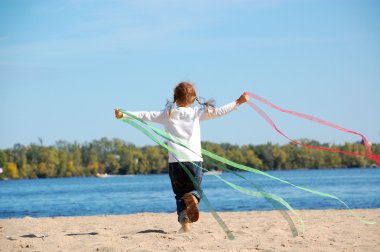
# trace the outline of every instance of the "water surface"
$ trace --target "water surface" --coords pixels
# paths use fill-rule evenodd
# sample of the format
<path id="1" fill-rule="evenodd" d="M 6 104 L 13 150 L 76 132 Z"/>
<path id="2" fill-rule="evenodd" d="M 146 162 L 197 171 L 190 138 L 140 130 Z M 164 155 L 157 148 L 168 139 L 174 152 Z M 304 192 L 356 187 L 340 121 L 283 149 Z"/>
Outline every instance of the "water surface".
<path id="1" fill-rule="evenodd" d="M 83 178 L 67 178 L 0 181 L 0 218 L 18 218 L 28 216 L 36 217 L 57 216 L 75 216 L 109 214 L 127 214 L 141 212 L 175 212 L 175 202 L 168 174 L 158 175 L 118 176 L 106 178 L 87 177 Z M 298 185 L 336 195 L 344 201 L 352 208 L 380 208 L 380 169 L 336 169 L 334 170 L 305 170 L 283 171 L 271 171 L 270 174 Z M 205 193 L 217 211 L 272 210 L 273 206 L 264 199 L 247 196 L 231 188 L 213 176 L 204 176 L 203 187 Z M 282 197 L 296 209 L 344 209 L 343 205 L 337 201 L 330 198 L 316 196 L 280 182 L 247 172 L 239 173 L 267 192 L 273 193 Z M 241 179 L 232 174 L 221 174 L 222 177 L 236 184 L 255 190 Z M 201 203 L 201 210 L 207 210 L 205 205 Z"/>

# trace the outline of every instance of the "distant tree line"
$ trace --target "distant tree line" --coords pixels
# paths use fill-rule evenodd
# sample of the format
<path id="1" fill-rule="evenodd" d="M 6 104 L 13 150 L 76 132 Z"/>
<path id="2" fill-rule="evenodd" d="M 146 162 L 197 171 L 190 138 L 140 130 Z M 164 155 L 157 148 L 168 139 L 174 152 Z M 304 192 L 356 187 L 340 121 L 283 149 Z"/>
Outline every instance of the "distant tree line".
<path id="1" fill-rule="evenodd" d="M 151 146 L 137 147 L 133 144 L 117 139 L 110 140 L 106 138 L 83 144 L 71 143 L 64 141 L 59 141 L 53 146 L 44 146 L 40 144 L 32 144 L 25 146 L 17 143 L 11 148 L 0 150 L 0 166 L 3 170 L 0 178 L 43 178 L 85 176 L 92 176 L 98 173 L 117 174 L 121 175 L 128 174 L 147 174 L 166 173 L 168 155 L 166 150 L 158 146 Z M 234 145 L 227 143 L 218 144 L 209 142 L 203 142 L 202 147 L 232 161 L 262 170 L 287 170 L 305 168 L 315 169 L 322 168 L 363 167 L 374 166 L 374 162 L 364 157 L 355 157 L 333 153 L 302 148 L 292 143 L 281 145 L 271 143 L 256 145 Z M 365 153 L 364 145 L 358 143 L 347 143 L 340 145 L 321 144 L 314 140 L 301 140 L 303 144 L 328 147 L 350 152 Z M 373 153 L 380 153 L 380 144 L 372 144 Z M 204 168 L 217 170 L 218 168 L 206 163 Z"/>

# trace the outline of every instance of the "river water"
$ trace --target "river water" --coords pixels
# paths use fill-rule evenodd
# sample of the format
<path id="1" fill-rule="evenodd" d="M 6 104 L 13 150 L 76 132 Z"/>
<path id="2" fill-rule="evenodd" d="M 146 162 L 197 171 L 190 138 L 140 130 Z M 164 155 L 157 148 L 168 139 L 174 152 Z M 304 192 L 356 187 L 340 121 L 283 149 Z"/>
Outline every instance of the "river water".
<path id="1" fill-rule="evenodd" d="M 27 216 L 36 217 L 59 216 L 78 216 L 108 214 L 128 214 L 142 212 L 175 212 L 175 202 L 168 175 L 164 174 L 161 175 L 150 175 L 118 176 L 103 178 L 90 177 L 0 181 L 0 218 L 21 218 Z M 380 169 L 326 169 L 320 170 L 272 171 L 268 173 L 297 185 L 335 195 L 344 201 L 352 208 L 380 208 Z M 273 193 L 282 197 L 295 209 L 342 209 L 346 207 L 334 199 L 314 195 L 278 181 L 255 174 L 244 172 L 239 174 L 269 193 Z M 215 209 L 221 211 L 272 210 L 273 206 L 265 199 L 251 197 L 234 190 L 214 176 L 204 176 L 202 184 L 204 192 Z M 223 173 L 221 177 L 235 184 L 254 190 L 256 190 L 241 179 L 232 174 Z M 200 203 L 201 210 L 207 211 L 206 204 Z"/>

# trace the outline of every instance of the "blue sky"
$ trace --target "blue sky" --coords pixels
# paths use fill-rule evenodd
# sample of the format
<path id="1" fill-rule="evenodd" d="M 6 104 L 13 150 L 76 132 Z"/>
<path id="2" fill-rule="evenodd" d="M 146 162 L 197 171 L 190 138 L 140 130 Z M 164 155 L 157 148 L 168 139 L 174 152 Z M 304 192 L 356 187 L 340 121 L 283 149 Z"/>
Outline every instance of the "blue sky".
<path id="1" fill-rule="evenodd" d="M 1 116 L 0 148 L 12 147 L 16 142 L 26 145 L 42 138 L 45 145 L 52 145 L 58 140 L 76 141 L 82 143 L 103 137 L 122 139 L 140 146 L 153 143 L 128 125 L 113 119 L 113 108 L 117 107 L 129 110 L 159 110 L 163 108 L 176 83 L 185 80 L 194 82 L 200 97 L 214 98 L 219 106 L 236 99 L 244 91 L 251 91 L 285 108 L 313 115 L 362 133 L 372 142 L 380 142 L 379 96 L 380 92 L 380 7 L 379 1 L 323 0 L 270 0 L 152 1 L 42 0 L 26 1 L 2 0 L 0 4 L 0 109 Z M 202 140 L 237 144 L 286 143 L 285 139 L 274 131 L 247 105 L 226 117 L 202 123 Z M 262 106 L 284 132 L 294 139 L 306 138 L 332 143 L 361 140 L 356 137 L 281 114 Z"/>

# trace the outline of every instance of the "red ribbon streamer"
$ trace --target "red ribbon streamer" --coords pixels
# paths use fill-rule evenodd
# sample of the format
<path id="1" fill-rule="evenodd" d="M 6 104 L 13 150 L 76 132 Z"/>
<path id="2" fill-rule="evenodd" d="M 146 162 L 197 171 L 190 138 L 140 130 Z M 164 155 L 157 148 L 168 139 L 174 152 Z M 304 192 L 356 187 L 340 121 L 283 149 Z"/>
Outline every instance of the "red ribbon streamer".
<path id="1" fill-rule="evenodd" d="M 295 144 L 309 149 L 321 150 L 330 152 L 339 153 L 356 157 L 366 157 L 374 161 L 380 166 L 380 154 L 372 154 L 371 146 L 363 134 L 345 128 L 327 121 L 319 119 L 319 118 L 309 115 L 289 110 L 284 109 L 279 107 L 265 99 L 255 94 L 248 92 L 246 92 L 250 97 L 263 103 L 281 112 L 289 114 L 305 119 L 334 128 L 341 131 L 357 135 L 361 137 L 364 145 L 366 153 L 365 154 L 354 152 L 350 152 L 326 147 L 306 145 L 298 141 L 294 140 L 290 138 L 281 131 L 267 114 L 261 109 L 251 101 L 246 102 L 261 116 L 280 134 Z"/>

